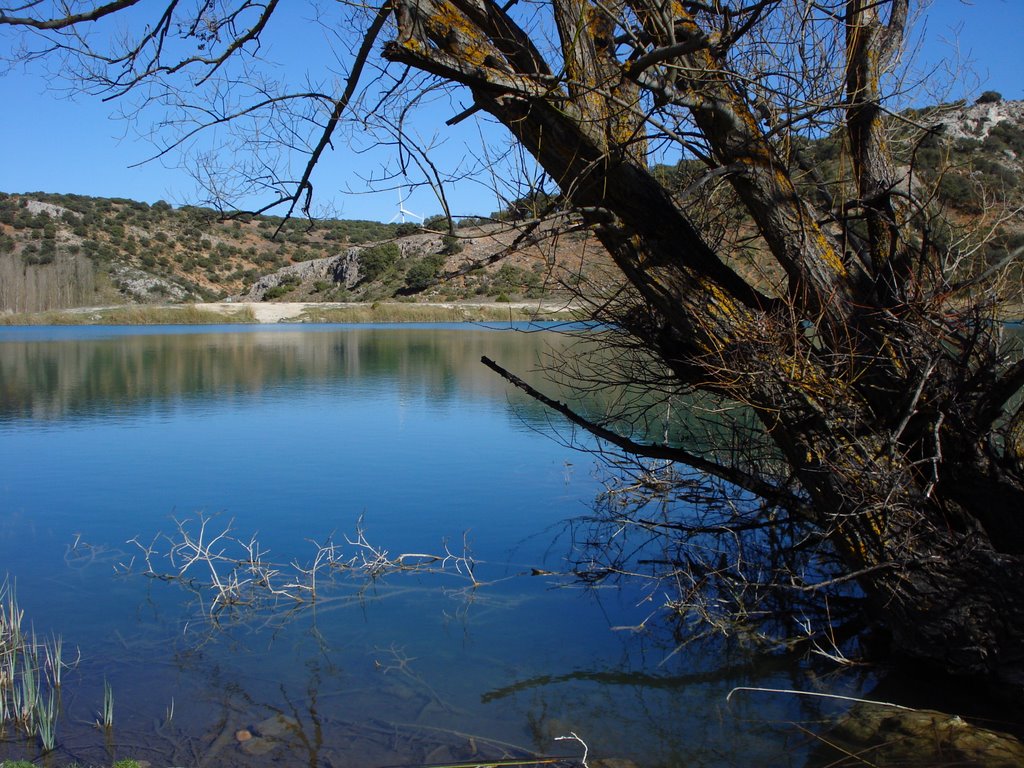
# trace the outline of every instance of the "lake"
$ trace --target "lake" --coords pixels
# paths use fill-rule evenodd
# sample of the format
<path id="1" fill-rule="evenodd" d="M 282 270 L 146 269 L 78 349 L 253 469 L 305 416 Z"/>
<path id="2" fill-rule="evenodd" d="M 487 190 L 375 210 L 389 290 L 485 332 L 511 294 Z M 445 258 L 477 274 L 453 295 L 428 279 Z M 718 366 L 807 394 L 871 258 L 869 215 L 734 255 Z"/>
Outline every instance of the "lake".
<path id="1" fill-rule="evenodd" d="M 822 718 L 819 704 L 789 696 L 749 692 L 725 699 L 735 685 L 857 693 L 873 681 L 865 675 L 831 673 L 824 681 L 810 664 L 753 662 L 735 650 L 679 647 L 668 632 L 630 632 L 658 608 L 649 595 L 630 586 L 589 591 L 558 575 L 573 547 L 566 522 L 586 512 L 602 485 L 597 457 L 566 444 L 593 445 L 478 363 L 483 354 L 559 396 L 536 370 L 543 357 L 576 342 L 562 333 L 450 326 L 235 326 L 174 328 L 0 328 L 0 578 L 6 573 L 37 635 L 63 638 L 65 660 L 55 751 L 41 760 L 100 764 L 130 756 L 154 765 L 425 765 L 541 754 L 581 757 L 581 744 L 555 738 L 577 734 L 595 757 L 618 758 L 646 766 L 804 765 L 819 741 L 797 722 Z M 38 741 L 6 729 L 0 757 L 38 757 Z M 185 537 L 221 561 L 216 578 L 202 560 L 172 580 L 189 559 Z M 226 560 L 247 561 L 237 591 L 211 589 L 212 579 L 227 580 Z M 113 693 L 113 726 L 100 729 L 105 683 Z M 406 571 L 372 567 L 405 553 L 439 556 L 406 558 Z M 308 583 L 316 570 L 315 601 Z"/>

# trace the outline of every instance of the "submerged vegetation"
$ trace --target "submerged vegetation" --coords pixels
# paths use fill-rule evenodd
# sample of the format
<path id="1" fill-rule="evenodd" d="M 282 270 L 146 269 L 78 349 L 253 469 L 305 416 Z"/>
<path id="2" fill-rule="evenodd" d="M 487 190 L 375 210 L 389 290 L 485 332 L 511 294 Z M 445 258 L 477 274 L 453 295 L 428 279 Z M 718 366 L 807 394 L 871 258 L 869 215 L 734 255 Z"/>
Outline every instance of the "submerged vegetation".
<path id="1" fill-rule="evenodd" d="M 262 545 L 255 534 L 241 538 L 234 529 L 233 521 L 217 522 L 211 517 L 199 513 L 193 520 L 175 520 L 175 531 L 169 534 L 158 533 L 146 544 L 137 536 L 127 542 L 137 548 L 137 554 L 115 566 L 120 573 L 140 573 L 148 577 L 182 584 L 199 598 L 203 615 L 211 621 L 218 621 L 223 612 L 272 610 L 283 604 L 288 608 L 311 604 L 324 597 L 322 589 L 338 575 L 354 576 L 365 585 L 393 572 L 441 573 L 455 575 L 472 587 L 480 586 L 475 576 L 475 563 L 465 539 L 461 552 L 453 552 L 445 541 L 442 553 L 403 553 L 393 555 L 368 540 L 361 519 L 357 521 L 354 533 L 339 543 L 330 536 L 322 542 L 310 540 L 314 555 L 307 561 L 276 562 L 268 558 L 269 550 Z M 103 723 L 106 728 L 112 720 L 113 702 L 109 687 L 105 685 Z"/>

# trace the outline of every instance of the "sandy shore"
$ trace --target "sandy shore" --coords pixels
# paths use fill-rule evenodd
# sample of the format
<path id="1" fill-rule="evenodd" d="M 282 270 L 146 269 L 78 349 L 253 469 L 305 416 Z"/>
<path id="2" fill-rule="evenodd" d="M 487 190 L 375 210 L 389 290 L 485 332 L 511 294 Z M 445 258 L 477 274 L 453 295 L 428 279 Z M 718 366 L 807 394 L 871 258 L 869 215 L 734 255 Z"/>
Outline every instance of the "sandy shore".
<path id="1" fill-rule="evenodd" d="M 292 302 L 217 302 L 213 303 L 199 303 L 193 304 L 197 309 L 216 312 L 223 314 L 234 314 L 242 310 L 250 309 L 255 320 L 260 323 L 276 323 L 292 320 L 299 318 L 308 307 L 319 306 L 323 308 L 332 307 L 344 307 L 349 305 L 339 304 Z"/>

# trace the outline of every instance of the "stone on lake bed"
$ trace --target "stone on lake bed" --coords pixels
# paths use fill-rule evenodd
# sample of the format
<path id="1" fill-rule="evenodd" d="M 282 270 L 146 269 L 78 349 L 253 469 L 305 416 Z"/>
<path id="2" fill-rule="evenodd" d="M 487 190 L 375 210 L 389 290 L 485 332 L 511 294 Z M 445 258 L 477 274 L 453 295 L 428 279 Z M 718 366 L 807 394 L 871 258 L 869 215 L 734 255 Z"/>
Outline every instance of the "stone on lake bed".
<path id="1" fill-rule="evenodd" d="M 282 715 L 275 715 L 247 728 L 238 729 L 235 734 L 235 738 L 241 750 L 250 755 L 265 755 L 287 740 L 289 734 L 297 733 L 300 729 L 298 721 L 293 718 Z"/>
<path id="2" fill-rule="evenodd" d="M 880 767 L 897 766 L 904 768 L 932 768 L 939 765 L 976 766 L 988 768 L 1018 768 L 1024 764 L 1024 745 L 1016 737 L 973 725 L 959 717 L 928 710 L 906 710 L 866 705 L 856 705 L 824 737 L 842 753 L 856 754 L 868 764 Z"/>
<path id="3" fill-rule="evenodd" d="M 276 748 L 281 743 L 273 739 L 266 739 L 257 737 L 241 743 L 240 747 L 243 752 L 250 755 L 264 755 Z"/>
<path id="4" fill-rule="evenodd" d="M 264 738 L 282 738 L 291 733 L 297 733 L 300 729 L 298 721 L 293 718 L 279 714 L 270 717 L 253 726 L 253 732 L 257 735 Z"/>

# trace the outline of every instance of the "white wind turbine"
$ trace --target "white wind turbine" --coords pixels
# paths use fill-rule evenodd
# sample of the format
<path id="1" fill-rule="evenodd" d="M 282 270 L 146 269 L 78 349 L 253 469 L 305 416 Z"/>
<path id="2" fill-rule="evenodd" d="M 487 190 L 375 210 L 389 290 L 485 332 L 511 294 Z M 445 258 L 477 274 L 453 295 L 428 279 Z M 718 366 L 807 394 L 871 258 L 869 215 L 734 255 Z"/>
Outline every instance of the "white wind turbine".
<path id="1" fill-rule="evenodd" d="M 422 224 L 424 220 L 424 217 L 412 212 L 405 208 L 404 203 L 404 199 L 402 195 L 402 189 L 399 187 L 398 194 L 399 205 L 398 208 L 398 212 L 390 219 L 388 223 L 395 223 L 398 219 L 402 223 L 406 223 L 406 217 L 416 220 Z"/>

